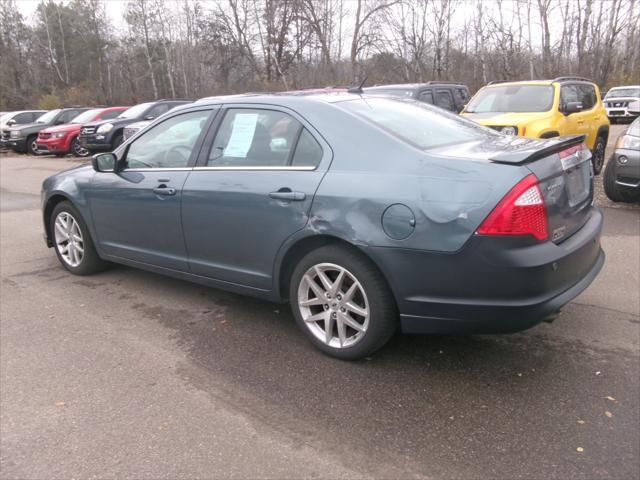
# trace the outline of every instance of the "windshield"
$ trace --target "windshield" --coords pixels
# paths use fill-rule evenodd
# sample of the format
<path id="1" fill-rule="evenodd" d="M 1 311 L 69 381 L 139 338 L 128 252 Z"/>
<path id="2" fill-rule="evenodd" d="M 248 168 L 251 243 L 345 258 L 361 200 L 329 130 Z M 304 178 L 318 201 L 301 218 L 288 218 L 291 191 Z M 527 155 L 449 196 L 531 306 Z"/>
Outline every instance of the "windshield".
<path id="1" fill-rule="evenodd" d="M 84 112 L 74 118 L 73 119 L 70 123 L 79 124 L 83 124 L 93 120 L 101 111 L 103 109 L 93 109 Z"/>
<path id="2" fill-rule="evenodd" d="M 553 103 L 554 91 L 552 86 L 548 85 L 507 85 L 485 88 L 479 91 L 469 103 L 464 112 L 471 113 L 506 112 L 542 112 L 547 111 L 552 107 Z"/>
<path id="3" fill-rule="evenodd" d="M 48 123 L 52 122 L 59 113 L 60 113 L 61 109 L 56 109 L 48 112 L 40 116 L 36 121 L 36 123 Z"/>
<path id="4" fill-rule="evenodd" d="M 640 87 L 630 87 L 628 88 L 619 88 L 611 90 L 606 94 L 605 99 L 613 98 L 630 97 L 640 97 Z"/>
<path id="5" fill-rule="evenodd" d="M 133 106 L 122 113 L 116 118 L 134 118 L 138 117 L 148 109 L 153 103 L 143 103 Z"/>
<path id="6" fill-rule="evenodd" d="M 453 143 L 459 143 L 482 139 L 488 136 L 500 135 L 475 123 L 427 104 L 413 100 L 376 97 L 368 98 L 364 97 L 360 100 L 346 101 L 336 105 L 367 120 L 402 140 L 421 149 L 431 148 Z"/>

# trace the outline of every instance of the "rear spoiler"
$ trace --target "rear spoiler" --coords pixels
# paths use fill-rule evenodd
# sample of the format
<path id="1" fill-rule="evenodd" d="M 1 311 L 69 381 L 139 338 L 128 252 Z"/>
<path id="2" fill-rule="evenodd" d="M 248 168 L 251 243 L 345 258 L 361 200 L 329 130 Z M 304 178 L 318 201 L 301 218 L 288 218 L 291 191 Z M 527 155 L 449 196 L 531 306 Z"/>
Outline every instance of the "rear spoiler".
<path id="1" fill-rule="evenodd" d="M 520 164 L 529 163 L 539 159 L 553 154 L 573 146 L 584 142 L 586 135 L 569 135 L 571 136 L 555 137 L 548 139 L 538 139 L 522 144 L 522 146 L 517 146 L 512 150 L 508 150 L 493 156 L 490 160 L 497 163 L 516 164 Z"/>

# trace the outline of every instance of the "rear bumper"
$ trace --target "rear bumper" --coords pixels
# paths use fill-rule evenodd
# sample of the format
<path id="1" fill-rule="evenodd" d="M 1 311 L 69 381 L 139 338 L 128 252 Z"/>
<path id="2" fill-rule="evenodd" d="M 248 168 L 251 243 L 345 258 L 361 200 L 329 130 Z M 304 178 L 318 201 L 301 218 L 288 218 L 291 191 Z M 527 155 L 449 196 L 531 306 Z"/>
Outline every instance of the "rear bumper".
<path id="1" fill-rule="evenodd" d="M 382 269 L 394 292 L 400 313 L 402 330 L 409 333 L 468 334 L 501 333 L 514 332 L 530 328 L 558 310 L 588 287 L 604 264 L 605 255 L 600 246 L 600 234 L 602 227 L 602 214 L 594 208 L 584 226 L 568 239 L 557 245 L 551 242 L 535 243 L 519 238 L 473 236 L 459 252 L 448 254 L 411 250 L 384 248 L 368 248 L 367 251 Z"/>

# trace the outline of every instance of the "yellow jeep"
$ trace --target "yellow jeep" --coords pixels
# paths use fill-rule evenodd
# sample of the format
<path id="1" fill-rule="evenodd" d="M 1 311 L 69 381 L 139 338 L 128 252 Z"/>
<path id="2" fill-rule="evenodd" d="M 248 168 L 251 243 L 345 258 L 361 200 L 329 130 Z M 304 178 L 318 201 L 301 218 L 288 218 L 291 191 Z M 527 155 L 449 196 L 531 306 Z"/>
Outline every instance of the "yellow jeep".
<path id="1" fill-rule="evenodd" d="M 573 134 L 586 134 L 585 142 L 592 152 L 592 160 L 595 174 L 599 173 L 603 166 L 606 146 L 609 134 L 609 123 L 598 86 L 587 79 L 578 77 L 560 77 L 552 80 L 508 82 L 492 82 L 478 91 L 461 112 L 463 116 L 508 135 L 518 135 L 536 138 L 545 138 Z"/>

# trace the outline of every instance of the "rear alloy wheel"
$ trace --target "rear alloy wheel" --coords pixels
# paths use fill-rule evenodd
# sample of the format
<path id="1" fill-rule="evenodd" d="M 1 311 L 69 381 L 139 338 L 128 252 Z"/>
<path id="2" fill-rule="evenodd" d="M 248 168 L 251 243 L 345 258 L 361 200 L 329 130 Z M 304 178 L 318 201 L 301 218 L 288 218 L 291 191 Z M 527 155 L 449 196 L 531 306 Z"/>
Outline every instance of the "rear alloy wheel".
<path id="1" fill-rule="evenodd" d="M 599 136 L 596 140 L 596 143 L 592 152 L 592 161 L 594 172 L 597 176 L 601 171 L 604 164 L 606 143 L 603 137 Z"/>
<path id="2" fill-rule="evenodd" d="M 350 360 L 365 357 L 384 345 L 393 334 L 397 326 L 397 314 L 394 301 L 382 276 L 366 257 L 356 251 L 341 246 L 331 245 L 313 251 L 303 258 L 294 271 L 290 289 L 290 295 L 293 313 L 300 327 L 314 345 L 327 354 L 341 359 Z"/>
<path id="3" fill-rule="evenodd" d="M 85 157 L 89 156 L 90 152 L 79 143 L 78 138 L 77 136 L 72 142 L 71 146 L 71 150 L 74 156 L 77 157 Z"/>
<path id="4" fill-rule="evenodd" d="M 55 250 L 61 264 L 68 270 L 77 275 L 87 275 L 101 271 L 109 267 L 108 263 L 100 259 L 95 249 L 87 228 L 81 216 L 74 206 L 69 201 L 63 201 L 56 205 L 51 216 L 50 230 Z"/>

